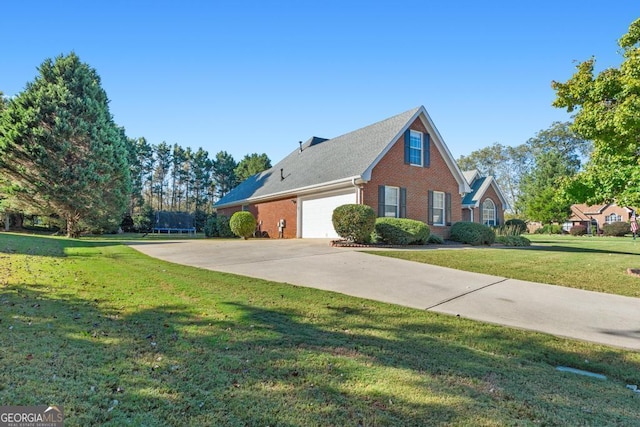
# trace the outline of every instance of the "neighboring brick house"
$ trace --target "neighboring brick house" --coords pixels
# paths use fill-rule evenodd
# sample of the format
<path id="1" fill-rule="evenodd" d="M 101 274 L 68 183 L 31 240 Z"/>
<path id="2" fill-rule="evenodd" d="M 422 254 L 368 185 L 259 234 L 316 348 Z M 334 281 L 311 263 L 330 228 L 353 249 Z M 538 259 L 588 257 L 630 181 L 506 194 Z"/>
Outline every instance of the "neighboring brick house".
<path id="1" fill-rule="evenodd" d="M 462 220 L 479 223 L 491 226 L 496 226 L 504 224 L 504 212 L 508 207 L 508 203 L 494 178 L 491 176 L 483 177 L 478 170 L 464 171 L 463 173 L 472 190 L 462 198 Z"/>
<path id="2" fill-rule="evenodd" d="M 261 231 L 272 237 L 279 237 L 278 223 L 284 219 L 283 238 L 337 238 L 331 222 L 332 211 L 338 206 L 349 203 L 365 204 L 371 206 L 379 216 L 404 217 L 423 221 L 429 224 L 433 233 L 447 238 L 451 224 L 462 220 L 462 196 L 472 190 L 452 156 L 426 110 L 421 106 L 371 125 L 332 139 L 311 138 L 273 167 L 246 180 L 222 198 L 214 205 L 218 213 L 229 216 L 239 210 L 248 210 L 256 217 Z"/>
<path id="3" fill-rule="evenodd" d="M 587 233 L 592 234 L 598 234 L 604 224 L 609 224 L 615 222 L 629 222 L 634 210 L 633 208 L 619 206 L 614 203 L 610 204 L 595 205 L 577 204 L 571 205 L 571 216 L 563 226 L 563 229 L 568 232 L 570 228 L 576 225 L 582 225 L 587 227 Z"/>

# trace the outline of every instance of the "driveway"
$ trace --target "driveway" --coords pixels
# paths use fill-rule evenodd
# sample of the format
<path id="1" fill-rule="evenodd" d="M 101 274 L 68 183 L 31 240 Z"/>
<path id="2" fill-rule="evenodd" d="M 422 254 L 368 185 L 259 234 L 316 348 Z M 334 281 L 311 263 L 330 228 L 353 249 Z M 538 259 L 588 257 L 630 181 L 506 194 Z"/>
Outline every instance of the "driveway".
<path id="1" fill-rule="evenodd" d="M 473 319 L 636 350 L 640 350 L 640 299 L 580 290 L 468 272 L 363 253 L 358 249 L 330 247 L 328 239 L 294 239 L 288 240 L 184 240 L 132 242 L 131 247 L 150 256 L 175 263 L 337 292 L 354 296 L 464 317 Z"/>

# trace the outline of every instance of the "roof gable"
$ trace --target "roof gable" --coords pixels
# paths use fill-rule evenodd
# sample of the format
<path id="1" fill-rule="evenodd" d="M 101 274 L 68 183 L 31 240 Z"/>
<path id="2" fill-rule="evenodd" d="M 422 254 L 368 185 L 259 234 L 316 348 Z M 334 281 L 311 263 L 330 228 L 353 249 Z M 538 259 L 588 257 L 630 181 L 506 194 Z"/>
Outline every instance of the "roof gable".
<path id="1" fill-rule="evenodd" d="M 509 209 L 509 204 L 493 176 L 482 177 L 477 169 L 463 172 L 464 176 L 471 179 L 469 182 L 471 188 L 471 192 L 466 194 L 463 198 L 462 205 L 465 206 L 469 206 L 478 207 L 480 202 L 489 188 L 493 188 L 503 206 L 503 209 Z"/>
<path id="2" fill-rule="evenodd" d="M 242 203 L 283 196 L 298 194 L 302 192 L 346 183 L 356 180 L 368 181 L 373 168 L 389 150 L 416 118 L 420 117 L 429 131 L 434 133 L 433 143 L 442 153 L 448 165 L 459 184 L 462 193 L 469 190 L 468 185 L 424 108 L 421 106 L 365 127 L 331 139 L 312 137 L 271 168 L 244 181 L 216 203 L 216 207 L 232 206 Z"/>

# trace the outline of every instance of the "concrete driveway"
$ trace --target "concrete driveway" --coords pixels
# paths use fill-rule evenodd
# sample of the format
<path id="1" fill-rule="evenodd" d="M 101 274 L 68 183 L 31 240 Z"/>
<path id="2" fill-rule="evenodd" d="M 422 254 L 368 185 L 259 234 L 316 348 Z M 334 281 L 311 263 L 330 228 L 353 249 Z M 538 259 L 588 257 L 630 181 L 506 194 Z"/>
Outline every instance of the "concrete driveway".
<path id="1" fill-rule="evenodd" d="M 141 252 L 153 257 L 180 264 L 338 292 L 354 296 L 455 315 L 463 317 L 636 350 L 640 350 L 640 299 L 599 293 L 474 273 L 362 253 L 359 249 L 329 247 L 329 240 L 313 239 L 290 240 L 185 240 L 132 242 L 131 246 Z"/>

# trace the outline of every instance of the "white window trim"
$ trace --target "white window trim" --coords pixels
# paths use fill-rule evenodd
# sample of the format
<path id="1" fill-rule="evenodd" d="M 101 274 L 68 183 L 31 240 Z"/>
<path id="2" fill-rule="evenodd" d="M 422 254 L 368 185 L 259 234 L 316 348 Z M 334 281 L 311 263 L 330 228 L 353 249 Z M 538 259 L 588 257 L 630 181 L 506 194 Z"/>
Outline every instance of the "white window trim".
<path id="1" fill-rule="evenodd" d="M 409 143 L 409 164 L 413 166 L 417 166 L 422 167 L 424 162 L 424 135 L 421 131 L 411 130 L 410 128 Z M 417 134 L 420 138 L 420 150 L 419 163 L 412 163 L 411 160 L 411 149 L 412 151 L 411 142 L 411 137 L 415 134 Z M 417 148 L 413 148 L 414 150 Z"/>
<path id="2" fill-rule="evenodd" d="M 400 212 L 400 189 L 399 187 L 391 186 L 385 186 L 385 217 L 387 217 L 386 212 L 387 212 L 386 207 L 389 206 L 394 206 L 389 203 L 388 202 L 388 198 L 386 193 L 388 188 L 389 189 L 395 189 L 397 197 L 396 198 L 397 202 L 395 206 L 396 207 L 395 216 L 393 217 L 398 218 L 399 218 Z"/>
<path id="3" fill-rule="evenodd" d="M 433 191 L 433 209 L 435 213 L 436 209 L 441 209 L 442 213 L 441 218 L 441 222 L 436 222 L 434 218 L 434 220 L 433 225 L 438 226 L 445 226 L 446 224 L 446 195 L 444 192 L 438 191 Z M 441 195 L 442 197 L 442 206 L 437 208 L 436 204 L 437 195 Z M 431 215 L 434 217 L 435 219 L 435 215 Z"/>
<path id="4" fill-rule="evenodd" d="M 497 222 L 496 203 L 491 199 L 488 198 L 483 201 L 482 206 L 482 217 L 484 225 L 495 226 Z M 490 222 L 486 217 L 486 213 L 490 211 L 489 210 L 491 211 L 491 214 L 492 218 Z M 484 208 L 487 203 L 487 202 L 491 202 L 492 208 L 490 209 Z"/>

